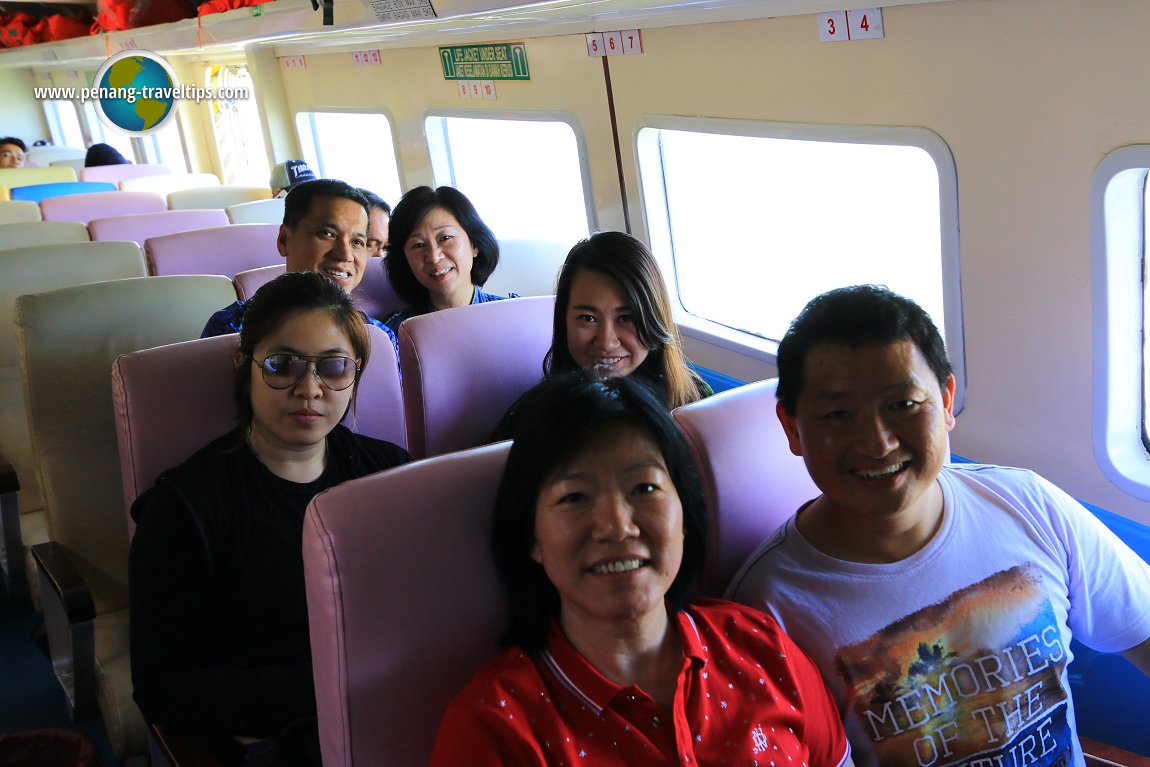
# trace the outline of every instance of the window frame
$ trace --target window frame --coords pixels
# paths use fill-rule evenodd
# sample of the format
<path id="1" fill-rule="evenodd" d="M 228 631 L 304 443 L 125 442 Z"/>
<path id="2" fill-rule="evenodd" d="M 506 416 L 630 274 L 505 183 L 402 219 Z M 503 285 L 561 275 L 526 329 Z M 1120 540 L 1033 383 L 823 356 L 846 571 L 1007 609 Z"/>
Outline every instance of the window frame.
<path id="1" fill-rule="evenodd" d="M 393 207 L 398 201 L 406 187 L 404 182 L 405 174 L 399 147 L 399 139 L 396 120 L 391 111 L 381 107 L 363 108 L 353 107 L 309 106 L 296 109 L 292 114 L 293 127 L 302 156 L 319 178 L 329 178 L 322 162 L 322 150 L 315 138 L 315 122 L 314 117 L 316 113 L 339 114 L 356 114 L 381 115 L 388 123 L 392 150 L 398 177 L 398 194 L 394 198 L 387 196 L 387 190 L 380 190 L 370 187 L 364 187 L 381 196 Z M 317 158 L 315 165 L 310 165 L 309 145 L 300 129 L 300 117 L 307 117 L 310 145 Z"/>
<path id="2" fill-rule="evenodd" d="M 1147 319 L 1144 296 L 1146 277 L 1144 264 L 1148 222 L 1145 204 L 1147 179 L 1150 174 L 1150 145 L 1130 145 L 1113 150 L 1104 157 L 1092 176 L 1090 195 L 1093 365 L 1094 369 L 1092 434 L 1095 457 L 1104 474 L 1119 489 L 1141 500 L 1150 501 L 1150 453 L 1145 440 L 1144 367 L 1147 363 L 1143 337 Z M 1139 316 L 1140 323 L 1129 322 L 1130 316 Z"/>
<path id="3" fill-rule="evenodd" d="M 80 132 L 81 143 L 79 148 L 83 148 L 90 143 L 85 134 L 85 123 L 81 108 L 77 101 L 68 99 L 46 99 L 43 103 L 43 111 L 49 127 L 49 135 L 56 146 L 76 146 L 68 143 L 66 133 L 60 113 L 61 104 L 71 104 L 76 126 Z"/>
<path id="4" fill-rule="evenodd" d="M 87 145 L 98 143 L 105 143 L 117 150 L 133 163 L 138 162 L 140 156 L 138 152 L 139 140 L 127 132 L 104 123 L 93 101 L 89 100 L 80 103 L 77 108 L 81 116 L 81 129 L 87 134 Z"/>
<path id="5" fill-rule="evenodd" d="M 208 128 L 213 145 L 220 175 L 225 185 L 266 186 L 271 167 L 269 162 L 268 145 L 258 104 L 252 67 L 245 63 L 212 63 L 206 65 L 202 81 L 216 96 L 206 101 L 208 105 Z M 234 108 L 236 114 L 226 115 L 220 105 L 239 102 L 251 103 L 251 108 L 255 110 L 255 123 L 260 127 L 259 131 L 250 131 L 251 126 L 239 124 L 236 116 L 240 111 L 239 107 Z M 247 87 L 247 98 L 222 99 L 217 96 L 223 88 Z M 237 146 L 241 148 L 245 167 L 238 168 L 233 164 L 226 163 L 224 149 L 235 152 Z M 258 143 L 257 152 L 248 153 L 248 134 Z M 247 83 L 242 86 L 237 85 L 236 81 L 242 71 Z M 228 126 L 227 135 L 220 135 L 223 122 Z"/>
<path id="6" fill-rule="evenodd" d="M 589 234 L 598 231 L 598 219 L 596 213 L 586 139 L 575 114 L 565 110 L 517 110 L 437 108 L 424 111 L 421 128 L 434 184 L 456 186 L 456 174 L 448 161 L 445 166 L 443 158 L 437 158 L 432 150 L 432 141 L 436 139 L 440 145 L 448 145 L 439 128 L 431 129 L 428 124 L 435 118 L 437 127 L 443 125 L 442 118 L 453 118 L 491 120 L 503 120 L 523 122 L 558 122 L 566 124 L 572 131 L 576 142 L 579 171 L 583 186 L 584 210 Z"/>
<path id="7" fill-rule="evenodd" d="M 139 138 L 144 163 L 165 165 L 170 168 L 176 173 L 185 173 L 190 172 L 190 166 L 183 128 L 178 117 L 157 131 Z M 179 156 L 180 161 L 179 165 L 169 162 L 164 162 L 158 136 L 164 130 L 174 129 L 180 149 Z"/>
<path id="8" fill-rule="evenodd" d="M 925 151 L 934 162 L 938 174 L 941 271 L 943 299 L 946 327 L 941 329 L 956 377 L 955 413 L 964 407 L 966 390 L 965 339 L 962 309 L 957 173 L 953 155 L 941 136 L 927 128 L 908 126 L 870 126 L 791 123 L 723 118 L 691 117 L 647 114 L 636 125 L 633 136 L 642 212 L 650 246 L 664 272 L 673 301 L 674 318 L 684 336 L 775 365 L 778 342 L 688 313 L 682 305 L 679 289 L 657 131 L 667 130 L 747 137 L 915 147 Z"/>

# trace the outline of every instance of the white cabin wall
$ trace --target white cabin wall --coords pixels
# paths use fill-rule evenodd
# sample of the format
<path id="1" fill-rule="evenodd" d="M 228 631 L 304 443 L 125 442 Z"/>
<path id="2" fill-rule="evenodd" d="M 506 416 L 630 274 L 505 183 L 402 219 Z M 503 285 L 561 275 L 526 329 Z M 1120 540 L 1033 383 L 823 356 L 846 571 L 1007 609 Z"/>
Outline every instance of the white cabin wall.
<path id="1" fill-rule="evenodd" d="M 270 48 L 254 48 L 247 53 L 248 64 L 254 83 L 259 84 L 256 93 L 266 146 L 269 153 L 269 165 L 273 167 L 277 163 L 302 157 L 294 125 L 294 119 L 288 107 L 280 63 Z"/>
<path id="2" fill-rule="evenodd" d="M 0 69 L 0 101 L 4 106 L 3 117 L 0 121 L 0 135 L 10 135 L 22 138 L 30 147 L 35 140 L 50 138 L 49 129 L 41 104 L 34 96 L 34 79 L 30 69 Z"/>
<path id="3" fill-rule="evenodd" d="M 1150 142 L 1150 102 L 1140 89 L 1150 73 L 1143 31 L 1150 28 L 1150 4 L 1135 0 L 1095 3 L 1084 0 L 965 0 L 956 2 L 884 9 L 885 39 L 820 44 L 814 15 L 691 27 L 644 30 L 644 55 L 611 59 L 631 209 L 640 205 L 633 132 L 643 114 L 693 115 L 802 122 L 921 126 L 936 132 L 949 145 L 957 165 L 968 392 L 953 438 L 954 452 L 974 459 L 1036 468 L 1076 496 L 1149 524 L 1150 505 L 1127 496 L 1106 479 L 1094 458 L 1091 435 L 1092 375 L 1089 190 L 1092 173 L 1105 154 L 1125 144 Z M 718 222 L 716 228 L 715 269 L 727 270 L 743 256 L 755 222 Z M 636 234 L 645 236 L 641 217 L 632 216 Z"/>
<path id="4" fill-rule="evenodd" d="M 192 172 L 215 173 L 221 180 L 224 178 L 215 143 L 211 122 L 211 107 L 209 101 L 180 100 L 177 116 L 184 140 L 185 148 Z M 198 57 L 170 57 L 166 59 L 172 67 L 178 80 L 186 86 L 198 86 L 202 87 L 206 85 L 206 65 L 200 61 Z"/>
<path id="5" fill-rule="evenodd" d="M 355 67 L 350 52 L 307 55 L 307 68 L 282 71 L 291 123 L 297 112 L 328 108 L 382 109 L 393 122 L 397 132 L 400 171 L 404 189 L 433 182 L 423 123 L 429 112 L 449 110 L 455 113 L 496 114 L 501 112 L 560 111 L 572 113 L 582 133 L 590 163 L 593 205 L 597 220 L 593 225 L 601 229 L 622 229 L 624 225 L 601 61 L 588 58 L 582 35 L 526 39 L 532 80 L 524 82 L 496 81 L 496 100 L 481 101 L 461 99 L 454 81 L 444 81 L 436 46 L 381 50 L 381 66 Z"/>

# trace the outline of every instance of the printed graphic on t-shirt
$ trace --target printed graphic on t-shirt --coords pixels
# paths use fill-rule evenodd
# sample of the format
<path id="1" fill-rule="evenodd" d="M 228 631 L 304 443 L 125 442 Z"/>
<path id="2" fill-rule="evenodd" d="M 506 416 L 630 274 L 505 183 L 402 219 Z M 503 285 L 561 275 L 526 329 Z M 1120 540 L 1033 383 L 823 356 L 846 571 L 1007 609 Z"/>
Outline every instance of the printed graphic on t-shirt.
<path id="1" fill-rule="evenodd" d="M 975 767 L 1049 767 L 1070 764 L 1072 736 L 1067 720 L 1068 694 L 1060 682 L 1068 657 L 1051 604 L 1042 592 L 1038 570 L 1029 564 L 1005 570 L 883 628 L 867 640 L 842 648 L 835 658 L 837 670 L 848 686 L 851 709 L 872 741 L 878 763 L 888 767 L 944 767 L 951 764 Z"/>

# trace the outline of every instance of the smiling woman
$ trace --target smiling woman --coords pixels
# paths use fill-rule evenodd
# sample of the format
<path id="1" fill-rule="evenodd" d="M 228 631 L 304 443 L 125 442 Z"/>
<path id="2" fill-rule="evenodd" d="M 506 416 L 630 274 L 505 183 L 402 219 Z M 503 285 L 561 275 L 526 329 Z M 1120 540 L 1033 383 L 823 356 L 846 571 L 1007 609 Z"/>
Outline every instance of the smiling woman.
<path id="1" fill-rule="evenodd" d="M 390 281 L 397 294 L 409 304 L 407 308 L 391 315 L 383 321 L 396 334 L 400 324 L 408 318 L 443 309 L 504 299 L 480 290 L 499 263 L 499 244 L 492 230 L 485 224 L 468 198 L 453 187 L 432 188 L 423 186 L 411 190 L 403 196 L 392 212 L 385 264 Z"/>
<path id="2" fill-rule="evenodd" d="M 229 765 L 252 754 L 291 750 L 301 757 L 318 753 L 301 545 L 303 512 L 314 494 L 344 481 L 406 462 L 409 455 L 394 444 L 354 434 L 339 422 L 354 405 L 359 381 L 369 357 L 365 324 L 345 290 L 316 272 L 289 272 L 262 287 L 248 304 L 235 362 L 239 425 L 160 477 L 132 506 L 138 523 L 130 555 L 131 646 L 134 696 L 146 720 L 186 733 Z M 256 737 L 256 743 L 242 746 L 236 736 Z"/>
<path id="3" fill-rule="evenodd" d="M 649 249 L 635 237 L 622 232 L 600 232 L 578 242 L 567 255 L 557 282 L 551 345 L 542 365 L 545 378 L 589 367 L 598 367 L 613 375 L 626 376 L 634 374 L 656 390 L 668 410 L 713 395 L 711 387 L 690 370 L 683 352 L 681 336 L 672 318 L 670 299 L 660 269 Z M 511 406 L 492 435 L 496 441 L 512 437 L 521 412 L 538 391 L 530 390 Z"/>
<path id="4" fill-rule="evenodd" d="M 842 767 L 853 764 L 838 713 L 813 664 L 765 614 L 718 600 L 693 600 L 706 552 L 706 517 L 700 485 L 689 448 L 661 402 L 638 377 L 609 376 L 593 368 L 549 379 L 524 411 L 496 499 L 492 536 L 495 561 L 511 602 L 506 651 L 478 673 L 448 709 L 440 728 L 431 765 L 533 765 L 575 763 L 614 765 L 670 762 L 703 765 L 746 763 L 770 749 L 773 758 L 820 767 Z"/>

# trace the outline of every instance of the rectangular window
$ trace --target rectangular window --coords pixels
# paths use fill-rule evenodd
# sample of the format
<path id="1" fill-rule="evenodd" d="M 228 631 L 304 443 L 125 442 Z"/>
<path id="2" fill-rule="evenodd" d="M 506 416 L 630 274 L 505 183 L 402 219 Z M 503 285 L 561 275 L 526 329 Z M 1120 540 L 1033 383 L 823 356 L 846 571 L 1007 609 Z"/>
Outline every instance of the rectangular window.
<path id="1" fill-rule="evenodd" d="M 45 113 L 49 124 L 50 134 L 54 145 L 83 148 L 86 144 L 83 135 L 75 103 L 68 100 L 50 100 L 44 102 Z"/>
<path id="2" fill-rule="evenodd" d="M 581 141 L 567 115 L 534 116 L 520 119 L 432 116 L 425 122 L 435 184 L 453 186 L 465 193 L 500 240 L 518 239 L 552 241 L 569 247 L 588 235 L 594 223 L 585 182 L 586 170 L 580 149 Z"/>
<path id="3" fill-rule="evenodd" d="M 402 192 L 391 123 L 385 115 L 377 113 L 335 112 L 303 112 L 296 115 L 296 127 L 305 160 L 318 177 L 340 179 L 356 187 L 372 191 L 394 207 Z"/>
<path id="4" fill-rule="evenodd" d="M 90 101 L 84 101 L 83 108 L 85 119 L 91 139 L 91 143 L 104 143 L 113 147 L 126 158 L 134 162 L 137 160 L 132 137 L 105 125 L 96 110 L 94 102 Z"/>
<path id="5" fill-rule="evenodd" d="M 142 138 L 142 145 L 147 163 L 166 165 L 172 168 L 174 173 L 185 173 L 189 170 L 178 119 L 171 119 L 161 129 Z"/>
<path id="6" fill-rule="evenodd" d="M 964 379 L 959 286 L 956 176 L 950 151 L 936 134 L 917 128 L 813 126 L 681 118 L 648 118 L 636 137 L 645 209 L 652 246 L 682 304 L 677 318 L 685 331 L 769 351 L 809 299 L 834 287 L 877 282 L 917 301 L 930 313 L 946 339 L 956 369 L 961 403 Z"/>
<path id="7" fill-rule="evenodd" d="M 1147 195 L 1147 180 L 1150 175 L 1150 146 L 1129 146 L 1115 150 L 1105 157 L 1094 174 L 1091 189 L 1091 231 L 1093 303 L 1094 397 L 1093 440 L 1096 460 L 1109 479 L 1119 488 L 1137 498 L 1150 501 L 1150 376 L 1148 369 L 1150 318 L 1146 312 L 1150 296 L 1150 275 L 1147 270 L 1150 205 Z"/>

